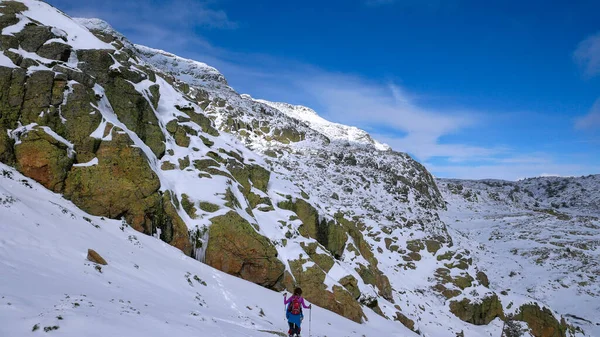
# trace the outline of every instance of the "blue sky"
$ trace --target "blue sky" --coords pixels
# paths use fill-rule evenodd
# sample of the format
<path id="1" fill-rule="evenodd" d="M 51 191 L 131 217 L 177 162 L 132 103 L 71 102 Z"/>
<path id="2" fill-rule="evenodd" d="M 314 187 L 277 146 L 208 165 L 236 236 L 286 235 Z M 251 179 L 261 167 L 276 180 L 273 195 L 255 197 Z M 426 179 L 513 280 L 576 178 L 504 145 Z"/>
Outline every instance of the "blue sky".
<path id="1" fill-rule="evenodd" d="M 49 2 L 73 16 L 98 17 L 106 20 L 134 42 L 165 50 L 210 64 L 220 70 L 236 90 L 260 98 L 309 106 L 331 121 L 358 126 L 399 151 L 405 151 L 427 166 L 432 173 L 439 177 L 516 179 L 541 175 L 583 175 L 600 173 L 600 20 L 600 1 L 557 2 L 537 1 L 384 0 L 306 1 L 162 0 L 135 1 L 109 0 L 50 0 Z"/>

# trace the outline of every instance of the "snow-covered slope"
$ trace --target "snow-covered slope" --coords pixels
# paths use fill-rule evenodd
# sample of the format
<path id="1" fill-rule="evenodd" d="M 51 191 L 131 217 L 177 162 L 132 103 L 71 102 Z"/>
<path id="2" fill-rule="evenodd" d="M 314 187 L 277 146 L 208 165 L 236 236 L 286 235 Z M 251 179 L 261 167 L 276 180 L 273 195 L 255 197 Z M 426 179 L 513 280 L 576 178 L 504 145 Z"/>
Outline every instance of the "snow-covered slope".
<path id="1" fill-rule="evenodd" d="M 105 290 L 118 283 L 123 294 L 131 291 L 137 298 L 118 297 L 142 313 L 143 295 L 129 282 L 143 265 L 130 259 L 134 257 L 148 265 L 149 274 L 142 274 L 143 293 L 165 301 L 165 312 L 173 307 L 177 315 L 162 315 L 158 310 L 147 314 L 165 321 L 193 325 L 177 319 L 191 308 L 174 306 L 199 293 L 211 307 L 200 306 L 207 321 L 234 324 L 225 331 L 207 330 L 207 334 L 236 335 L 237 322 L 261 329 L 269 324 L 245 312 L 238 302 L 250 302 L 251 309 L 264 304 L 266 317 L 273 325 L 278 314 L 269 314 L 263 301 L 277 303 L 281 290 L 302 286 L 309 301 L 363 324 L 359 327 L 340 317 L 318 328 L 316 335 L 402 335 L 440 336 L 445 335 L 488 336 L 501 334 L 505 313 L 552 331 L 568 329 L 550 312 L 523 306 L 534 300 L 526 294 L 499 294 L 490 286 L 483 270 L 471 256 L 473 242 L 449 232 L 440 217 L 447 205 L 430 173 L 406 154 L 391 151 L 358 129 L 329 123 L 306 108 L 255 100 L 234 91 L 215 68 L 160 51 L 134 45 L 104 22 L 96 19 L 72 21 L 61 12 L 38 1 L 0 2 L 3 66 L 0 66 L 0 106 L 6 109 L 0 117 L 0 159 L 89 213 L 108 219 L 88 216 L 50 192 L 40 193 L 39 203 L 49 200 L 73 213 L 73 221 L 84 216 L 94 223 L 83 231 L 74 223 L 64 225 L 65 231 L 33 232 L 27 227 L 16 227 L 3 216 L 0 225 L 18 241 L 3 239 L 2 244 L 10 244 L 5 266 L 14 276 L 4 292 L 24 295 L 25 291 L 15 280 L 31 275 L 36 268 L 57 281 L 78 280 L 83 267 L 100 280 L 91 284 Z M 63 263 L 82 256 L 88 248 L 99 250 L 111 263 L 100 273 L 90 266 L 70 266 L 57 276 L 47 271 L 48 257 L 64 251 Z M 52 206 L 29 211 L 33 203 L 15 204 L 14 199 L 29 200 L 27 194 L 6 195 L 17 220 L 27 222 L 56 218 Z M 56 295 L 64 296 L 63 288 L 39 289 L 40 301 L 20 300 L 26 308 L 22 318 L 56 304 Z M 151 235 L 210 265 L 270 290 L 225 276 L 141 233 Z M 102 316 L 110 307 L 96 304 L 83 314 L 108 324 L 116 315 Z M 119 320 L 112 331 L 134 331 L 141 322 Z M 211 295 L 201 292 L 193 274 L 206 282 Z M 6 329 L 22 329 L 34 321 L 21 322 Z M 41 247 L 24 244 L 35 235 Z M 75 324 L 69 331 L 80 332 L 81 325 Z M 162 331 L 155 321 L 151 331 Z M 81 297 L 86 286 L 77 285 Z M 90 41 L 75 41 L 82 35 Z"/>
<path id="2" fill-rule="evenodd" d="M 39 334 L 46 330 L 61 336 L 206 336 L 263 336 L 283 335 L 287 330 L 282 295 L 216 270 L 182 254 L 179 250 L 155 238 L 141 234 L 119 221 L 90 215 L 78 209 L 75 205 L 0 163 L 0 276 L 0 336 L 26 336 Z M 321 308 L 313 307 L 310 324 L 313 336 L 412 336 L 412 332 L 402 326 L 386 320 L 373 313 L 369 314 L 369 323 L 361 325 L 350 321 Z M 96 250 L 109 264 L 102 266 L 86 260 L 88 249 Z M 309 332 L 309 313 L 307 311 L 304 331 Z"/>
<path id="3" fill-rule="evenodd" d="M 448 204 L 448 211 L 441 213 L 442 218 L 448 225 L 454 237 L 472 246 L 473 255 L 480 266 L 485 269 L 490 277 L 491 287 L 500 292 L 529 296 L 549 305 L 561 315 L 571 318 L 572 322 L 581 327 L 591 336 L 600 336 L 600 256 L 600 174 L 585 177 L 573 178 L 548 177 L 528 179 L 516 182 L 493 180 L 472 181 L 466 180 L 438 179 L 438 185 Z"/>

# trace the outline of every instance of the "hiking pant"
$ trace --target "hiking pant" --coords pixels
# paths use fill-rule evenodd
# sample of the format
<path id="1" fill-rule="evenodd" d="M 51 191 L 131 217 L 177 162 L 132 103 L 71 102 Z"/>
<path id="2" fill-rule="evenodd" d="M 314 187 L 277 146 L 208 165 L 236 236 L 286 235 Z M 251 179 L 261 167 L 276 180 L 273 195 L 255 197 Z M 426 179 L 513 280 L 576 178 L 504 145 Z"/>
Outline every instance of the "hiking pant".
<path id="1" fill-rule="evenodd" d="M 287 311 L 286 316 L 288 320 L 288 324 L 290 328 L 289 333 L 291 335 L 296 334 L 300 334 L 301 328 L 301 323 L 303 318 L 303 314 L 295 315 L 290 313 L 292 312 L 288 312 Z"/>
<path id="2" fill-rule="evenodd" d="M 300 326 L 294 323 L 290 322 L 288 322 L 289 328 L 288 334 L 291 335 L 296 335 L 294 334 L 300 335 L 301 330 Z"/>

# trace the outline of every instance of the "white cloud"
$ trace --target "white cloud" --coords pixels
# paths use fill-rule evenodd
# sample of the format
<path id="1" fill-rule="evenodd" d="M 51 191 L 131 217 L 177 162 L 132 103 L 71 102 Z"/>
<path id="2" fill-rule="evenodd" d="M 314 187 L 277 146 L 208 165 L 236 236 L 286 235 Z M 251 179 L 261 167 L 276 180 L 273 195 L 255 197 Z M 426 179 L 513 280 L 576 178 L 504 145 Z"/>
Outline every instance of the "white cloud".
<path id="1" fill-rule="evenodd" d="M 600 74 L 600 33 L 591 36 L 580 42 L 576 50 L 574 51 L 573 55 L 575 62 L 581 67 L 583 72 L 586 77 L 592 77 Z"/>
<path id="2" fill-rule="evenodd" d="M 99 18 L 108 22 L 116 29 L 128 37 L 132 42 L 162 49 L 178 49 L 185 46 L 200 48 L 209 48 L 210 44 L 197 33 L 197 29 L 236 29 L 238 24 L 230 20 L 226 12 L 218 9 L 213 9 L 214 1 L 176 0 L 167 2 L 147 1 L 97 0 L 91 0 L 80 2 L 74 2 L 63 0 L 49 0 L 50 4 L 64 10 L 72 17 Z M 118 11 L 107 10 L 110 8 L 119 8 Z"/>
<path id="3" fill-rule="evenodd" d="M 590 110 L 588 114 L 584 116 L 577 119 L 575 123 L 575 127 L 582 130 L 587 129 L 600 129 L 600 98 L 596 100 L 596 101 Z"/>
<path id="4" fill-rule="evenodd" d="M 341 123 L 379 130 L 386 129 L 386 133 L 374 134 L 375 138 L 388 144 L 396 150 L 408 152 L 423 160 L 435 157 L 448 157 L 457 161 L 467 158 L 492 156 L 506 150 L 501 148 L 490 148 L 461 144 L 441 144 L 440 137 L 459 132 L 466 128 L 473 127 L 481 122 L 480 115 L 469 111 L 428 109 L 414 102 L 404 89 L 394 84 L 385 85 L 367 82 L 353 76 L 318 72 L 297 81 L 298 85 L 302 90 L 315 99 L 322 108 L 321 114 L 328 119 Z"/>

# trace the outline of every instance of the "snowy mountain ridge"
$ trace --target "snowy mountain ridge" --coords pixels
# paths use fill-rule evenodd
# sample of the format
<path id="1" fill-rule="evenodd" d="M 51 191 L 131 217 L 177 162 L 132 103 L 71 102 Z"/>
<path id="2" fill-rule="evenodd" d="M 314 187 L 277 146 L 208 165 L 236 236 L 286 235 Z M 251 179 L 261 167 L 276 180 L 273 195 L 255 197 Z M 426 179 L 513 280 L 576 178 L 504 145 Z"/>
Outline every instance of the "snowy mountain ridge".
<path id="1" fill-rule="evenodd" d="M 197 86 L 211 86 L 224 87 L 228 85 L 224 76 L 216 69 L 201 62 L 183 58 L 168 52 L 140 45 L 133 45 L 144 61 L 172 75 L 182 82 Z M 332 140 L 355 142 L 361 144 L 373 145 L 377 150 L 386 151 L 390 149 L 388 145 L 380 143 L 372 138 L 365 130 L 328 121 L 318 115 L 316 111 L 307 107 L 299 105 L 293 105 L 281 102 L 272 102 L 261 99 L 253 99 L 250 95 L 242 94 L 240 98 L 249 99 L 270 106 L 297 120 L 307 123 L 310 128 L 325 135 Z M 118 36 L 122 41 L 131 44 L 123 35 L 115 31 L 110 24 L 100 19 L 75 18 L 76 21 L 89 29 L 99 31 L 111 35 Z"/>
<path id="2" fill-rule="evenodd" d="M 272 102 L 260 99 L 256 99 L 257 102 L 260 102 L 275 108 L 289 116 L 305 122 L 313 129 L 325 135 L 332 140 L 342 140 L 365 144 L 373 145 L 377 150 L 382 151 L 391 150 L 388 145 L 380 143 L 372 138 L 367 132 L 358 128 L 330 122 L 321 117 L 313 110 L 307 107 L 299 105 L 292 105 L 287 103 L 277 102 Z"/>
<path id="3" fill-rule="evenodd" d="M 582 334 L 577 328 L 590 326 L 572 319 L 560 320 L 568 311 L 546 308 L 547 299 L 536 299 L 525 292 L 497 289 L 477 260 L 476 243 L 446 224 L 453 204 L 426 169 L 404 153 L 372 150 L 383 147 L 354 128 L 334 125 L 318 118 L 307 108 L 258 101 L 234 91 L 214 68 L 167 53 L 131 44 L 125 37 L 98 20 L 73 20 L 41 1 L 1 1 L 2 56 L 0 75 L 0 161 L 14 167 L 27 179 L 6 166 L 3 215 L 0 227 L 11 239 L 2 241 L 1 272 L 12 279 L 0 288 L 1 296 L 13 296 L 2 310 L 10 313 L 1 328 L 18 335 L 30 329 L 40 312 L 52 313 L 63 289 L 41 287 L 43 279 L 18 266 L 20 260 L 29 261 L 30 271 L 48 264 L 45 252 L 69 251 L 64 261 L 75 266 L 59 275 L 42 268 L 48 277 L 86 280 L 90 268 L 98 284 L 115 283 L 142 304 L 145 295 L 134 289 L 138 275 L 121 261 L 133 254 L 149 266 L 143 279 L 153 279 L 152 289 L 170 294 L 184 287 L 204 286 L 194 275 L 218 293 L 203 304 L 200 290 L 194 300 L 176 296 L 181 305 L 168 301 L 165 308 L 186 313 L 195 304 L 207 310 L 189 313 L 203 323 L 171 318 L 163 324 L 159 309 L 143 313 L 145 318 L 128 323 L 116 318 L 116 307 L 101 306 L 109 316 L 91 312 L 93 319 L 116 319 L 120 324 L 106 328 L 109 333 L 128 331 L 151 315 L 152 328 L 143 334 L 158 335 L 165 331 L 189 333 L 189 326 L 216 336 L 263 336 L 271 324 L 279 335 L 276 305 L 279 291 L 301 285 L 308 301 L 337 314 L 322 314 L 334 328 L 327 328 L 323 319 L 314 335 L 380 336 L 382 329 L 391 336 L 501 335 L 505 320 L 529 326 L 523 335 L 550 337 Z M 19 278 L 26 278 L 53 300 L 27 302 L 27 290 L 19 285 Z M 74 221 L 62 232 L 35 225 L 43 217 L 52 229 L 59 228 L 62 218 L 51 205 L 61 204 Z M 108 258 L 108 268 L 89 263 L 82 258 L 87 248 L 96 249 Z M 34 212 L 27 185 L 56 192 L 39 193 L 43 206 Z M 241 299 L 252 308 L 272 308 L 249 318 L 233 298 Z M 80 335 L 80 324 L 60 325 L 60 334 Z M 91 313 L 69 310 L 70 321 L 80 322 Z M 158 253 L 135 254 L 137 240 Z M 236 280 L 204 266 L 186 255 L 243 280 Z M 38 236 L 52 238 L 44 245 L 29 247 Z M 98 224 L 113 236 L 90 234 Z M 87 289 L 84 295 L 105 298 L 104 292 Z M 24 228 L 13 226 L 20 221 L 34 225 Z M 84 35 L 74 35 L 85 26 L 91 30 Z M 118 315 L 137 311 L 126 306 Z M 219 321 L 231 324 L 219 331 Z M 245 291 L 260 294 L 249 299 Z M 42 327 L 54 328 L 49 319 Z M 90 41 L 74 41 L 85 35 Z"/>

